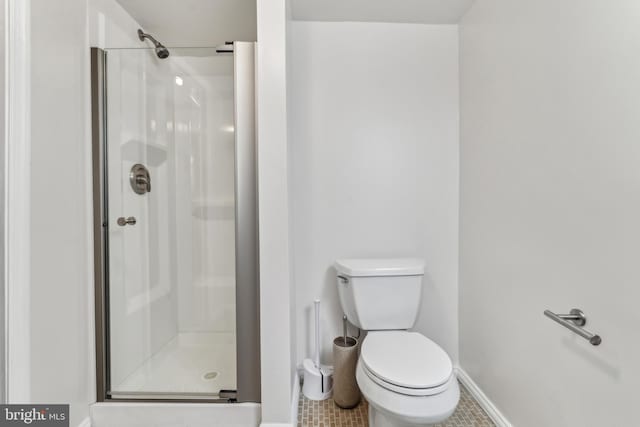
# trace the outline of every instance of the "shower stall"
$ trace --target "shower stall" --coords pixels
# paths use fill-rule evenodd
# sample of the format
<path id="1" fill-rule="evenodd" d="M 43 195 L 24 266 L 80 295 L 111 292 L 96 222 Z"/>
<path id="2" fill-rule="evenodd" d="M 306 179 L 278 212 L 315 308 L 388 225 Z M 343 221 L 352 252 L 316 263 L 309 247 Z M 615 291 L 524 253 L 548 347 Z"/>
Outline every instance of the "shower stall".
<path id="1" fill-rule="evenodd" d="M 237 42 L 221 51 L 215 48 L 188 48 L 92 49 L 93 140 L 97 389 L 98 401 L 137 400 L 236 402 L 258 402 L 260 398 L 257 234 L 255 147 L 254 43 Z"/>

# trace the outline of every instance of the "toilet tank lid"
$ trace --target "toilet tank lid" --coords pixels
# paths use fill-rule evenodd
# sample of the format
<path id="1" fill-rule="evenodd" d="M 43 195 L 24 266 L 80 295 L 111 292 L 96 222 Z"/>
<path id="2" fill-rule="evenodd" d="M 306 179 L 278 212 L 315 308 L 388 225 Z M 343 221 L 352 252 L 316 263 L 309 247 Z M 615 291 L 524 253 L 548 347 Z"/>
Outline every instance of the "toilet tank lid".
<path id="1" fill-rule="evenodd" d="M 336 260 L 334 266 L 338 273 L 352 277 L 398 276 L 412 276 L 424 274 L 424 260 L 415 258 L 391 258 L 389 259 L 344 259 Z"/>

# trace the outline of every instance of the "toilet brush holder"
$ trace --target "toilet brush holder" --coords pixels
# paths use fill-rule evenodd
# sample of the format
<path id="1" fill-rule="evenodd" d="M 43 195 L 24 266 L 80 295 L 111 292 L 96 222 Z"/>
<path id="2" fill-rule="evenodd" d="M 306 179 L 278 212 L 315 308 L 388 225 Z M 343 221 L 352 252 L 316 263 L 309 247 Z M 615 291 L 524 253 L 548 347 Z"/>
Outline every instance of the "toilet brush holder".
<path id="1" fill-rule="evenodd" d="M 310 400 L 325 400 L 331 398 L 333 383 L 333 369 L 331 366 L 323 365 L 316 366 L 314 362 L 310 359 L 305 359 L 303 362 L 303 384 L 302 391 L 304 396 Z"/>
<path id="2" fill-rule="evenodd" d="M 320 299 L 314 300 L 315 322 L 315 349 L 314 360 L 306 359 L 303 362 L 303 386 L 302 390 L 305 397 L 311 400 L 325 400 L 331 397 L 333 378 L 333 370 L 331 366 L 324 365 L 320 364 Z"/>
<path id="3" fill-rule="evenodd" d="M 347 409 L 357 406 L 361 398 L 360 390 L 356 381 L 356 367 L 358 359 L 358 341 L 352 337 L 336 337 L 333 342 L 333 360 L 334 364 L 333 381 L 333 400 L 339 407 Z"/>

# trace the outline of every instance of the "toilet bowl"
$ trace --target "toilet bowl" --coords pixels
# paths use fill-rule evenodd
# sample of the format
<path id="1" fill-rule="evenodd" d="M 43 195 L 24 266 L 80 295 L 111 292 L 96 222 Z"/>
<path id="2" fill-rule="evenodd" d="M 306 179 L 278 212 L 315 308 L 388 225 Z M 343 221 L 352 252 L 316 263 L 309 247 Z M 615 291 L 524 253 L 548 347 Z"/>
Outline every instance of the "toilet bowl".
<path id="1" fill-rule="evenodd" d="M 439 346 L 419 333 L 403 331 L 386 331 L 384 332 L 370 332 L 363 342 L 361 353 L 356 372 L 356 379 L 363 395 L 369 403 L 369 426 L 374 427 L 397 427 L 424 426 L 440 422 L 448 418 L 454 412 L 459 400 L 460 391 L 449 356 Z"/>
<path id="2" fill-rule="evenodd" d="M 339 299 L 344 312 L 351 323 L 368 332 L 363 342 L 356 372 L 356 380 L 364 397 L 369 403 L 369 427 L 410 427 L 425 426 L 444 421 L 454 412 L 459 400 L 460 392 L 451 361 L 446 352 L 434 342 L 420 333 L 408 331 L 414 325 L 422 300 L 422 278 L 424 274 L 424 262 L 418 259 L 350 259 L 335 261 Z"/>

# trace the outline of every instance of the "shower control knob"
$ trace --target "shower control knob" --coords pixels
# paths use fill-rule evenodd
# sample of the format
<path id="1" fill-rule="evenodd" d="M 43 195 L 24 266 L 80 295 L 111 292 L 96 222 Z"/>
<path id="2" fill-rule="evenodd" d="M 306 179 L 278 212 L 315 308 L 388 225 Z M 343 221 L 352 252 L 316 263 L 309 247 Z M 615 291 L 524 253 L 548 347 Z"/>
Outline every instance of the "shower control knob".
<path id="1" fill-rule="evenodd" d="M 117 224 L 120 226 L 133 225 L 135 225 L 137 221 L 135 217 L 126 217 L 128 218 L 123 217 L 119 217 L 117 220 Z"/>
<path id="2" fill-rule="evenodd" d="M 151 191 L 151 179 L 149 171 L 144 165 L 140 164 L 135 164 L 131 169 L 129 175 L 130 184 L 133 190 L 136 194 L 143 195 Z"/>

